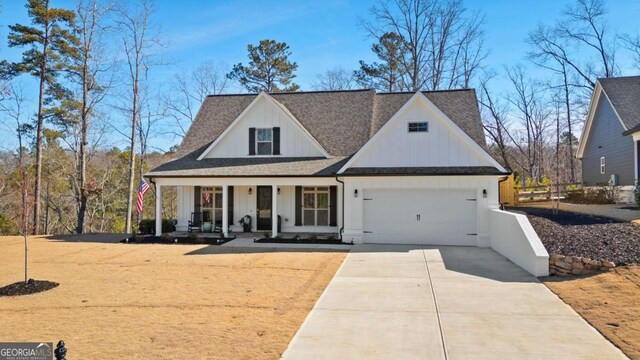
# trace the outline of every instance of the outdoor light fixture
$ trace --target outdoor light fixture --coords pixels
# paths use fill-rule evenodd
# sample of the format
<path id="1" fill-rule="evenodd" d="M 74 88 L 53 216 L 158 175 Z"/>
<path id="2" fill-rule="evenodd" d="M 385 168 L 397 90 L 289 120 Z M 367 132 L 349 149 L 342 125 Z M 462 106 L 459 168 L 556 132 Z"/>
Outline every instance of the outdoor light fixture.
<path id="1" fill-rule="evenodd" d="M 356 188 L 354 191 L 354 197 L 356 197 L 357 199 L 358 195 L 358 191 Z"/>
<path id="2" fill-rule="evenodd" d="M 277 192 L 279 196 L 281 190 L 278 186 L 277 191 Z"/>
<path id="3" fill-rule="evenodd" d="M 253 188 L 249 187 L 248 192 L 249 195 L 253 194 L 252 193 L 252 189 Z"/>
<path id="4" fill-rule="evenodd" d="M 483 198 L 487 198 L 487 190 L 485 189 L 483 189 Z"/>

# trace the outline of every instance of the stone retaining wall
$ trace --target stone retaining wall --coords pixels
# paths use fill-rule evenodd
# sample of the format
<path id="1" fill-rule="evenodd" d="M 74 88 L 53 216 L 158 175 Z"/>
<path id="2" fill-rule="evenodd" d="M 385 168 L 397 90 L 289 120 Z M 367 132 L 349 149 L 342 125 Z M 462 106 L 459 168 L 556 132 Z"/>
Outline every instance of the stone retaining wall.
<path id="1" fill-rule="evenodd" d="M 556 254 L 551 254 L 549 258 L 549 274 L 565 275 L 569 275 L 571 274 L 576 275 L 592 273 L 602 271 L 607 271 L 615 267 L 615 263 L 604 260 L 595 260 L 583 257 L 567 256 Z"/>

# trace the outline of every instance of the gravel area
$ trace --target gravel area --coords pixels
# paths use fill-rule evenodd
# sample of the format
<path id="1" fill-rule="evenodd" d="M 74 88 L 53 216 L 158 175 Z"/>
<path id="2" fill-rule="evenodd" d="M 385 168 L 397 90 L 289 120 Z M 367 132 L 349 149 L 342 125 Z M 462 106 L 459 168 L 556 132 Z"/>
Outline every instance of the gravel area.
<path id="1" fill-rule="evenodd" d="M 14 283 L 0 288 L 0 296 L 16 296 L 33 294 L 49 290 L 58 287 L 59 283 L 42 280 L 38 280 L 30 279 L 26 283 L 23 281 Z"/>
<path id="2" fill-rule="evenodd" d="M 611 261 L 618 265 L 640 263 L 640 226 L 609 218 L 563 211 L 554 216 L 552 209 L 517 207 L 509 210 L 526 214 L 532 225 L 549 253 L 556 253 L 564 255 L 586 257 L 593 259 Z"/>

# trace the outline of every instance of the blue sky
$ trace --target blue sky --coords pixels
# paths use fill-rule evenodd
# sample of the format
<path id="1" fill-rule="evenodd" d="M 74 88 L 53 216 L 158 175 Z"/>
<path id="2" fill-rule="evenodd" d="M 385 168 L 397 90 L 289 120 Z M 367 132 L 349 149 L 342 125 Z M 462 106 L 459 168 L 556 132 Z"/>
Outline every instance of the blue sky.
<path id="1" fill-rule="evenodd" d="M 373 57 L 370 50 L 371 41 L 358 24 L 358 19 L 369 17 L 369 8 L 378 1 L 347 1 L 335 0 L 313 1 L 241 1 L 233 2 L 221 1 L 185 0 L 179 1 L 157 0 L 155 18 L 163 38 L 169 43 L 162 55 L 173 64 L 153 70 L 152 81 L 161 87 L 174 72 L 189 70 L 208 60 L 229 65 L 246 61 L 246 46 L 250 43 L 256 43 L 261 39 L 269 38 L 287 42 L 293 54 L 290 58 L 299 64 L 296 81 L 307 91 L 316 75 L 336 66 L 350 70 L 356 68 L 359 60 L 372 61 Z M 561 12 L 572 1 L 550 0 L 496 0 L 470 1 L 465 2 L 469 9 L 483 12 L 486 16 L 486 46 L 490 53 L 485 65 L 499 72 L 507 65 L 526 62 L 527 45 L 524 40 L 528 32 L 539 22 L 552 23 L 557 19 Z M 609 21 L 619 32 L 632 33 L 639 31 L 640 0 L 608 0 Z M 28 23 L 24 2 L 17 0 L 4 0 L 0 21 L 0 57 L 17 60 L 21 50 L 8 49 L 6 44 L 7 24 Z M 618 60 L 624 74 L 631 74 L 633 70 L 626 54 L 621 53 Z M 74 1 L 52 0 L 52 6 L 72 8 Z M 154 141 L 161 148 L 167 149 L 173 140 L 160 137 Z M 0 144 L 13 142 L 11 138 L 0 129 Z M 114 134 L 114 145 L 122 145 L 124 141 Z M 494 84 L 500 91 L 502 84 L 499 80 Z"/>

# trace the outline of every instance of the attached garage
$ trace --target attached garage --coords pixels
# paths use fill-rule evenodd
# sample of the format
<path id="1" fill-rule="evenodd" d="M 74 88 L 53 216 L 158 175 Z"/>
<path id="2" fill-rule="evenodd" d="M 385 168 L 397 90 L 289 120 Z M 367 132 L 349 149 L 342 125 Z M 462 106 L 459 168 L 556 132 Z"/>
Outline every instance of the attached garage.
<path id="1" fill-rule="evenodd" d="M 447 190 L 409 189 L 370 190 L 364 189 L 363 200 L 363 242 L 368 243 L 389 243 L 439 245 L 456 245 L 477 246 L 477 228 L 476 223 L 477 207 L 476 190 Z"/>

